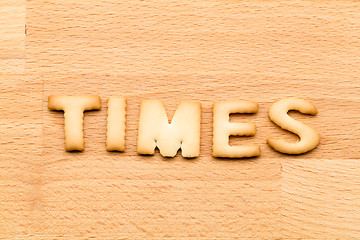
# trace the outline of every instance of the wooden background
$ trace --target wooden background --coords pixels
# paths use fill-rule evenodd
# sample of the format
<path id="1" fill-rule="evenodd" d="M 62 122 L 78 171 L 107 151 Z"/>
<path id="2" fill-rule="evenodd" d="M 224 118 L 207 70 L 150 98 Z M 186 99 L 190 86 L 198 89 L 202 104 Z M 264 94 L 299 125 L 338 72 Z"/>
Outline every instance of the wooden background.
<path id="1" fill-rule="evenodd" d="M 0 239 L 7 239 L 206 239 L 360 239 L 360 126 L 360 1 L 263 1 L 213 0 L 120 1 L 110 0 L 0 0 Z M 136 147 L 139 101 L 144 98 L 164 100 L 170 118 L 180 100 L 193 100 L 202 102 L 201 156 L 190 161 L 179 156 L 172 159 L 161 158 L 158 153 L 152 157 L 136 155 Z M 224 160 L 211 157 L 212 120 L 212 103 L 218 100 L 245 99 L 260 103 L 259 113 L 248 116 L 232 116 L 232 121 L 256 122 L 258 131 L 255 137 L 229 139 L 232 145 L 251 143 L 260 144 L 262 153 L 259 158 L 239 160 Z M 320 111 L 315 118 L 291 112 L 292 116 L 317 129 L 321 136 L 321 143 L 313 152 L 299 156 L 290 156 L 277 153 L 266 145 L 266 136 L 281 136 L 295 141 L 296 137 L 279 129 L 267 117 L 268 109 L 274 101 L 291 96 L 309 99 Z M 102 98 L 102 110 L 85 113 L 85 151 L 81 153 L 64 152 L 63 113 L 47 111 L 47 97 L 52 94 L 99 94 Z M 128 98 L 126 149 L 125 153 L 110 153 L 105 150 L 106 116 L 106 99 L 110 96 L 124 96 Z"/>

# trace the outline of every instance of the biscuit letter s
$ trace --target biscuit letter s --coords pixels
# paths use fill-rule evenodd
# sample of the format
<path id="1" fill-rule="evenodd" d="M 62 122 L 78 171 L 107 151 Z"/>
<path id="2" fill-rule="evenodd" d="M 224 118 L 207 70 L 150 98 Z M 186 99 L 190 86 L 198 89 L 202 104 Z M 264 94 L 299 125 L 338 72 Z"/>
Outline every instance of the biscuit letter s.
<path id="1" fill-rule="evenodd" d="M 296 134 L 300 137 L 300 141 L 294 143 L 286 141 L 282 139 L 277 139 L 271 137 L 267 139 L 268 144 L 274 149 L 280 152 L 288 154 L 301 154 L 309 151 L 315 148 L 319 143 L 319 135 L 316 130 L 290 117 L 287 113 L 290 110 L 297 110 L 302 113 L 307 114 L 316 115 L 317 111 L 316 107 L 308 101 L 302 99 L 292 98 L 287 98 L 276 102 L 272 105 L 269 111 L 269 117 L 273 122 L 279 126 L 284 129 L 292 132 Z"/>
<path id="2" fill-rule="evenodd" d="M 177 108 L 170 125 L 169 124 L 163 102 L 158 100 L 141 100 L 137 151 L 140 154 L 154 154 L 155 147 L 158 147 L 162 156 L 169 157 L 174 157 L 180 147 L 182 150 L 182 156 L 190 158 L 199 156 L 200 144 L 200 130 L 201 104 L 198 102 L 181 102 Z"/>
<path id="3" fill-rule="evenodd" d="M 74 151 L 72 150 L 82 151 L 84 150 L 83 127 L 83 114 L 85 110 L 93 110 L 101 108 L 101 104 L 100 97 L 95 95 L 87 96 L 68 96 L 56 95 L 52 95 L 48 97 L 48 108 L 51 110 L 64 111 L 65 127 L 65 145 L 66 151 Z"/>

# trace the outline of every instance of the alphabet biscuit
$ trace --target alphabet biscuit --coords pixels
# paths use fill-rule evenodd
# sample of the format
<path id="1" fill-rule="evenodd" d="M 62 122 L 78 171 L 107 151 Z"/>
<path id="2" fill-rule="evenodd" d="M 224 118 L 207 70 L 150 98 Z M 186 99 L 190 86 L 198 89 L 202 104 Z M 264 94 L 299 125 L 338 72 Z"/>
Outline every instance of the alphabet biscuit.
<path id="1" fill-rule="evenodd" d="M 125 151 L 125 132 L 126 124 L 125 126 L 126 104 L 126 99 L 123 97 L 108 97 L 108 107 L 107 128 L 107 132 L 106 147 L 107 151 Z"/>
<path id="2" fill-rule="evenodd" d="M 304 114 L 316 115 L 317 111 L 316 107 L 308 101 L 302 99 L 294 98 L 287 98 L 278 101 L 273 104 L 269 110 L 269 117 L 272 121 L 283 129 L 290 131 L 296 134 L 300 137 L 299 141 L 294 143 L 281 139 L 271 137 L 267 139 L 268 144 L 277 151 L 288 154 L 301 154 L 309 151 L 315 148 L 319 143 L 319 135 L 317 131 L 310 127 L 290 117 L 287 113 L 290 110 L 297 110 Z"/>
<path id="3" fill-rule="evenodd" d="M 246 157 L 252 157 L 260 155 L 260 147 L 256 145 L 234 146 L 229 146 L 229 135 L 248 136 L 253 136 L 256 132 L 256 128 L 255 124 L 251 123 L 229 123 L 229 115 L 232 113 L 256 113 L 258 110 L 258 105 L 256 102 L 252 102 L 243 100 L 238 101 L 224 102 L 215 102 L 213 106 L 213 156 L 216 157 L 239 158 Z"/>
<path id="4" fill-rule="evenodd" d="M 141 100 L 138 138 L 137 153 L 153 155 L 155 147 L 158 147 L 161 155 L 167 157 L 174 157 L 176 154 L 179 148 L 181 148 L 183 157 L 191 158 L 199 156 L 200 148 L 200 130 L 201 108 L 201 104 L 198 102 L 181 102 L 178 106 L 170 124 L 169 124 L 164 105 L 162 101 L 156 100 Z"/>
<path id="5" fill-rule="evenodd" d="M 66 151 L 73 151 L 75 150 L 80 151 L 84 151 L 83 125 L 83 117 L 84 111 L 89 110 L 96 110 L 101 108 L 101 101 L 99 96 L 95 95 L 72 96 L 56 95 L 52 95 L 48 97 L 48 108 L 51 110 L 64 111 L 65 127 L 65 147 Z"/>

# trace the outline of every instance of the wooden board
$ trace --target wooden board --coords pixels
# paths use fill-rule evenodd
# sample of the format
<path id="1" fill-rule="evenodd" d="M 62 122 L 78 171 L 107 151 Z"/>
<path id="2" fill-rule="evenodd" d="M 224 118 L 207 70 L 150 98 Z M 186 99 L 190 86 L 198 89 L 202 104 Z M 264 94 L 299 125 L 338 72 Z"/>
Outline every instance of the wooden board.
<path id="1" fill-rule="evenodd" d="M 360 239 L 360 126 L 360 3 L 355 1 L 290 1 L 180 0 L 159 1 L 65 0 L 0 0 L 0 209 L 0 238 L 5 239 L 298 239 Z M 173 159 L 162 158 L 159 153 L 149 157 L 136 155 L 136 145 L 140 99 L 163 99 L 170 119 L 180 100 L 193 100 L 202 102 L 201 157 L 191 160 L 184 159 L 179 154 Z M 231 145 L 253 143 L 261 145 L 261 157 L 252 159 L 221 160 L 211 157 L 212 120 L 212 103 L 216 101 L 242 99 L 256 101 L 260 104 L 259 113 L 249 116 L 233 116 L 233 121 L 257 123 L 257 135 L 250 138 L 230 138 Z M 272 150 L 266 143 L 267 136 L 281 136 L 294 141 L 296 137 L 279 129 L 267 117 L 268 109 L 274 101 L 291 96 L 309 99 L 320 111 L 315 118 L 291 112 L 293 117 L 317 129 L 321 136 L 321 143 L 313 152 L 299 156 L 283 155 Z M 103 110 L 85 113 L 85 136 L 86 150 L 82 153 L 64 152 L 63 114 L 47 110 L 47 97 L 52 94 L 99 94 L 102 99 Z M 126 152 L 110 153 L 105 150 L 106 116 L 106 99 L 110 96 L 124 96 L 128 98 L 127 113 Z"/>

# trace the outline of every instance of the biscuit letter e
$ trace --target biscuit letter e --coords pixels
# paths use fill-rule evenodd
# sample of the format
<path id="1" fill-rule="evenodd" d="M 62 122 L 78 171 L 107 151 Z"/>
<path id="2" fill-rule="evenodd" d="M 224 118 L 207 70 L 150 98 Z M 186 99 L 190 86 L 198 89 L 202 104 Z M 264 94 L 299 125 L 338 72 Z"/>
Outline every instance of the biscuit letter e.
<path id="1" fill-rule="evenodd" d="M 260 147 L 257 145 L 229 146 L 229 135 L 247 136 L 251 136 L 255 135 L 256 131 L 256 127 L 254 123 L 233 123 L 229 122 L 230 114 L 233 113 L 257 113 L 258 109 L 258 105 L 256 102 L 252 102 L 243 100 L 238 101 L 224 102 L 215 102 L 213 106 L 213 156 L 215 157 L 238 158 L 260 156 Z"/>
<path id="2" fill-rule="evenodd" d="M 65 127 L 65 145 L 66 151 L 73 151 L 75 150 L 80 151 L 84 151 L 83 126 L 83 115 L 85 110 L 97 110 L 101 108 L 101 104 L 100 97 L 95 95 L 79 96 L 68 96 L 56 95 L 52 95 L 48 97 L 48 108 L 51 110 L 64 111 Z"/>
<path id="3" fill-rule="evenodd" d="M 162 156 L 169 157 L 174 157 L 180 147 L 182 150 L 182 156 L 185 157 L 190 158 L 199 156 L 200 146 L 200 131 L 201 109 L 201 104 L 198 102 L 181 102 L 178 106 L 171 122 L 171 124 L 169 124 L 163 102 L 158 100 L 141 100 L 140 113 L 138 139 L 137 152 L 140 154 L 154 154 L 155 147 L 158 147 Z"/>

